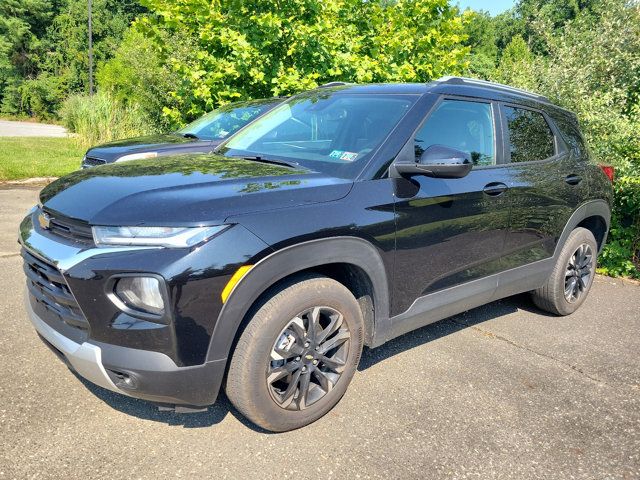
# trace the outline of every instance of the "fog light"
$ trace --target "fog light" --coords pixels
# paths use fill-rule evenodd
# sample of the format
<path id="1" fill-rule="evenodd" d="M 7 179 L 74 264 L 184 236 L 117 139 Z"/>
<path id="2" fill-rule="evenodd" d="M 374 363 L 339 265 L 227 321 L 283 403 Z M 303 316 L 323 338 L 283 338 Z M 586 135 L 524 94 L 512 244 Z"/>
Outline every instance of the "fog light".
<path id="1" fill-rule="evenodd" d="M 131 374 L 115 370 L 107 369 L 106 370 L 109 376 L 115 385 L 120 388 L 127 389 L 137 389 L 138 383 L 135 376 L 131 375 Z"/>
<path id="2" fill-rule="evenodd" d="M 118 280 L 115 287 L 115 292 L 117 296 L 127 307 L 147 313 L 158 315 L 164 315 L 164 304 L 160 282 L 157 278 L 151 277 L 144 277 L 123 277 Z"/>

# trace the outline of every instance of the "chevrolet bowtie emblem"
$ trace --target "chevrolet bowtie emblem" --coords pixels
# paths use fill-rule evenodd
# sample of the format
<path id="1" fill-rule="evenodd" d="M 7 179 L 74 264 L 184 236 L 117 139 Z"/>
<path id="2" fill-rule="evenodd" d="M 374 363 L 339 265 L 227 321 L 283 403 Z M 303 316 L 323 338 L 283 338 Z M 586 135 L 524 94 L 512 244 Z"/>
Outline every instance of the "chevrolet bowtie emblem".
<path id="1" fill-rule="evenodd" d="M 49 229 L 50 225 L 51 218 L 45 213 L 40 213 L 38 216 L 38 222 L 42 229 Z"/>

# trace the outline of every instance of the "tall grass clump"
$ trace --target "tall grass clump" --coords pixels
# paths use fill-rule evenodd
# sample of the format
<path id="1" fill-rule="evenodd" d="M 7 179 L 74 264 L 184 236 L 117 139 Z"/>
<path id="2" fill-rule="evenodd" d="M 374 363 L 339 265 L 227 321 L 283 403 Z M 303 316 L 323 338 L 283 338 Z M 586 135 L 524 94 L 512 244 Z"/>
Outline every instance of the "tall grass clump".
<path id="1" fill-rule="evenodd" d="M 70 132 L 75 133 L 76 142 L 84 148 L 118 139 L 127 138 L 153 133 L 154 129 L 149 123 L 142 111 L 134 106 L 127 106 L 116 100 L 110 94 L 99 92 L 93 96 L 83 95 L 71 95 L 64 103 L 60 111 L 60 115 L 64 124 Z"/>

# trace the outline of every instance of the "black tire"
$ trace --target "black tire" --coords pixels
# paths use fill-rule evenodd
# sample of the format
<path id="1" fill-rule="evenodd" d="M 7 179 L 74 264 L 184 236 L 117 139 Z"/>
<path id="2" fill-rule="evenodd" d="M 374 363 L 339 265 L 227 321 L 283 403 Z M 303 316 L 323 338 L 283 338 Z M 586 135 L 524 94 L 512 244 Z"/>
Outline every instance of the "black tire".
<path id="1" fill-rule="evenodd" d="M 571 232 L 564 245 L 552 272 L 546 284 L 531 293 L 535 305 L 541 309 L 559 316 L 569 315 L 578 309 L 586 298 L 593 282 L 596 268 L 597 244 L 592 232 L 584 228 L 578 227 Z M 576 263 L 576 259 L 580 257 L 579 248 L 588 247 L 583 251 L 588 259 Z M 567 294 L 569 288 L 571 293 Z"/>
<path id="2" fill-rule="evenodd" d="M 230 362 L 225 389 L 228 397 L 235 407 L 252 422 L 269 431 L 280 432 L 296 429 L 312 423 L 330 411 L 339 401 L 345 392 L 357 368 L 362 350 L 364 328 L 361 310 L 355 298 L 347 288 L 335 280 L 318 275 L 297 278 L 282 285 L 252 315 L 238 341 Z M 332 328 L 336 330 L 319 343 L 323 334 Z M 293 397 L 286 397 L 291 385 L 295 385 Z M 289 373 L 273 382 L 284 369 Z M 313 334 L 309 322 L 319 325 Z M 324 359 L 337 370 L 332 370 L 319 358 Z M 331 345 L 339 345 L 324 352 Z M 305 353 L 298 356 L 301 348 Z M 335 383 L 328 380 L 331 375 Z M 281 355 L 283 360 L 274 359 Z M 308 360 L 314 354 L 316 359 Z M 315 398 L 311 404 L 312 392 Z"/>

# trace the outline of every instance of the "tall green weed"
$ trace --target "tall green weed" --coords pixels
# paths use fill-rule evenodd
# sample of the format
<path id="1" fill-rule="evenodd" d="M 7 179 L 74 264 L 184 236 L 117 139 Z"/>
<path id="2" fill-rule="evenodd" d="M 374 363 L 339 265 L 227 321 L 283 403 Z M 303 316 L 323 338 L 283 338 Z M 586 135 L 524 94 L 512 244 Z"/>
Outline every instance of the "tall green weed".
<path id="1" fill-rule="evenodd" d="M 98 93 L 94 96 L 82 95 L 72 95 L 64 103 L 60 113 L 64 124 L 75 136 L 77 142 L 84 147 L 88 147 L 118 139 L 134 137 L 151 133 L 155 130 L 149 123 L 143 113 L 136 106 L 127 106 L 116 100 L 111 95 L 104 93 Z"/>

